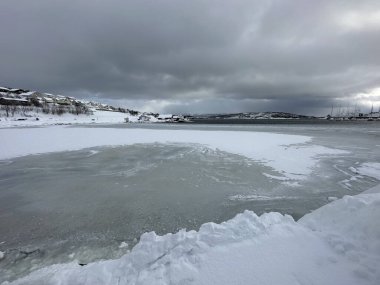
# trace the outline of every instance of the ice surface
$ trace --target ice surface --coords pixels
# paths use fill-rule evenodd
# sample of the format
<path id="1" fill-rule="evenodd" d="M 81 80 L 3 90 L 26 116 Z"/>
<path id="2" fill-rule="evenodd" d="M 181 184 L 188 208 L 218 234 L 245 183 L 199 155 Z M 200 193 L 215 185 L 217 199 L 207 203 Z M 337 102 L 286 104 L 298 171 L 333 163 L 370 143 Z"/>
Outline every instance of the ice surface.
<path id="1" fill-rule="evenodd" d="M 137 239 L 143 232 L 156 231 L 160 236 L 184 228 L 198 230 L 200 225 L 208 221 L 220 222 L 225 221 L 249 208 L 259 214 L 273 211 L 291 215 L 296 219 L 325 204 L 334 197 L 357 194 L 378 182 L 373 178 L 358 174 L 357 168 L 366 163 L 380 161 L 378 149 L 373 147 L 377 142 L 373 132 L 379 132 L 377 128 L 364 126 L 336 127 L 302 126 L 262 126 L 139 125 L 144 130 L 134 130 L 136 124 L 107 126 L 88 131 L 86 127 L 54 127 L 17 130 L 12 134 L 6 130 L 0 131 L 1 140 L 10 146 L 0 146 L 0 155 L 5 156 L 14 152 L 19 155 L 53 152 L 45 155 L 34 155 L 0 161 L 0 234 L 1 238 L 0 249 L 5 255 L 0 262 L 0 282 L 24 276 L 31 271 L 53 264 L 70 262 L 75 260 L 75 264 L 118 258 L 137 243 Z M 306 165 L 301 158 L 289 162 L 292 149 L 312 161 L 306 175 L 292 171 L 297 168 L 293 164 Z M 316 146 L 329 150 L 342 149 L 347 153 L 314 155 L 307 150 Z M 281 169 L 269 168 L 271 159 L 289 163 L 284 174 Z M 276 247 L 273 243 L 260 257 L 258 248 L 252 255 L 265 260 Z M 264 147 L 269 142 L 277 152 L 277 157 Z M 227 251 L 227 255 L 220 255 L 220 260 L 229 255 L 234 256 L 235 252 Z M 281 258 L 284 265 L 278 265 L 275 260 L 271 262 L 280 268 L 288 264 Z M 87 148 L 89 139 L 94 144 L 96 148 Z M 364 270 L 357 270 L 358 275 L 365 275 Z M 298 283 L 312 283 L 301 278 Z M 219 141 L 225 142 L 222 148 L 218 146 Z M 33 253 L 26 257 L 22 252 Z M 129 247 L 119 247 L 127 242 Z M 278 237 L 278 243 L 286 239 Z M 345 246 L 338 245 L 339 252 Z M 19 131 L 26 134 L 15 136 Z M 65 152 L 76 148 L 81 150 Z M 247 270 L 254 270 L 247 265 Z"/>
<path id="2" fill-rule="evenodd" d="M 235 201 L 262 201 L 281 200 L 288 200 L 299 199 L 299 197 L 285 196 L 273 196 L 255 195 L 253 194 L 249 195 L 245 195 L 240 194 L 236 195 L 233 195 L 229 197 L 230 200 Z"/>
<path id="3" fill-rule="evenodd" d="M 310 144 L 311 137 L 299 135 L 293 135 L 257 132 L 231 131 L 208 131 L 186 130 L 156 130 L 120 128 L 74 128 L 59 126 L 51 127 L 27 129 L 0 129 L 0 135 L 2 139 L 2 148 L 0 154 L 0 159 L 5 159 L 32 154 L 73 150 L 108 145 L 106 146 L 128 145 L 140 143 L 169 143 L 200 144 L 211 148 L 245 156 L 271 167 L 289 179 L 303 179 L 309 175 L 321 156 L 346 154 L 346 151 Z"/>
<path id="4" fill-rule="evenodd" d="M 120 259 L 93 263 L 83 267 L 75 263 L 51 266 L 34 272 L 28 276 L 11 283 L 16 284 L 151 284 L 289 284 L 377 284 L 380 279 L 380 195 L 380 185 L 367 193 L 342 198 L 324 206 L 296 222 L 290 216 L 273 213 L 264 214 L 260 217 L 252 212 L 247 211 L 222 224 L 206 223 L 197 231 L 181 232 L 159 236 L 152 232 L 142 235 L 140 241 L 131 251 Z"/>
<path id="5" fill-rule="evenodd" d="M 372 177 L 378 180 L 380 180 L 380 163 L 374 162 L 366 162 L 368 163 L 363 163 L 357 170 L 360 174 Z"/>

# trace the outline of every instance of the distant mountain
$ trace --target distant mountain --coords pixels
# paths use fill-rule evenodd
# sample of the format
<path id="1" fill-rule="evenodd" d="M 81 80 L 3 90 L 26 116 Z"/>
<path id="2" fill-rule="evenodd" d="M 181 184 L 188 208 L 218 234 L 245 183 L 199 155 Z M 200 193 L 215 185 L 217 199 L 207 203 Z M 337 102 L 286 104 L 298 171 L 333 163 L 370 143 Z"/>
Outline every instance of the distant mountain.
<path id="1" fill-rule="evenodd" d="M 268 119 L 316 119 L 316 117 L 295 114 L 283 112 L 245 112 L 243 113 L 221 114 L 211 114 L 199 115 L 195 115 L 187 116 L 191 119 L 208 119 L 213 120 L 234 119 L 245 119 L 249 120 Z"/>

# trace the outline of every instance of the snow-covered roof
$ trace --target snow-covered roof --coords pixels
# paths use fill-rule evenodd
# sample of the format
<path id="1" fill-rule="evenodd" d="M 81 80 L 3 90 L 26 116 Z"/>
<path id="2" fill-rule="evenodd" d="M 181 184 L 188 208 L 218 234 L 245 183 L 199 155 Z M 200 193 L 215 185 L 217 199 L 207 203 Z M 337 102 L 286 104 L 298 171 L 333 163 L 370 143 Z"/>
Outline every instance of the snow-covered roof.
<path id="1" fill-rule="evenodd" d="M 163 119 L 172 118 L 172 114 L 161 114 L 156 118 L 161 119 Z"/>
<path id="2" fill-rule="evenodd" d="M 28 100 L 24 99 L 16 98 L 6 97 L 1 98 L 9 101 L 15 101 L 28 102 Z"/>
<path id="3" fill-rule="evenodd" d="M 21 96 L 26 96 L 24 97 L 29 96 L 30 96 L 34 94 L 35 93 L 37 92 L 34 91 L 31 91 L 27 92 L 19 94 Z"/>

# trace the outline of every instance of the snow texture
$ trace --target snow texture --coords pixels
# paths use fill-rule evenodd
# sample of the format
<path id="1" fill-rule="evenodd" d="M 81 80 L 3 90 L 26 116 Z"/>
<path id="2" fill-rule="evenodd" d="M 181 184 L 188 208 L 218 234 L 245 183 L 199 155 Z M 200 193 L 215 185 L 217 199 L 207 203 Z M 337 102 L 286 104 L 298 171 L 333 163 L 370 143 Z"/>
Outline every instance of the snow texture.
<path id="1" fill-rule="evenodd" d="M 219 150 L 244 156 L 262 163 L 272 168 L 287 179 L 300 180 L 310 174 L 321 156 L 346 154 L 346 151 L 310 144 L 311 137 L 298 135 L 291 135 L 257 132 L 231 131 L 207 131 L 185 130 L 162 130 L 127 128 L 89 128 L 81 127 L 49 126 L 51 127 L 22 129 L 16 128 L 0 129 L 0 136 L 2 140 L 2 146 L 0 152 L 0 159 L 7 159 L 32 154 L 76 150 L 92 147 L 130 145 L 140 143 L 176 143 L 198 145 L 203 145 L 215 150 Z"/>
<path id="2" fill-rule="evenodd" d="M 369 162 L 367 163 L 363 163 L 356 171 L 362 175 L 364 175 L 375 178 L 375 179 L 380 180 L 380 163 L 373 162 Z"/>
<path id="3" fill-rule="evenodd" d="M 188 284 L 280 284 L 284 285 L 307 284 L 335 285 L 340 284 L 378 284 L 380 276 L 380 185 L 364 193 L 354 196 L 346 196 L 327 205 L 305 216 L 296 223 L 292 217 L 275 213 L 268 213 L 258 217 L 255 213 L 247 211 L 222 224 L 208 223 L 202 225 L 198 232 L 182 230 L 175 234 L 157 235 L 153 232 L 143 234 L 139 242 L 129 253 L 117 260 L 101 261 L 82 267 L 75 262 L 47 267 L 34 272 L 10 284 L 71 284 Z"/>
<path id="4" fill-rule="evenodd" d="M 56 115 L 33 112 L 27 116 L 29 117 L 18 115 L 14 117 L 0 117 L 0 128 L 18 127 L 35 126 L 62 125 L 89 124 L 111 124 L 124 123 L 126 118 L 128 118 L 129 122 L 137 122 L 139 117 L 140 116 L 133 116 L 129 114 L 125 113 L 117 112 L 93 110 L 93 115 L 86 115 L 84 114 L 76 115 L 68 113 L 65 113 L 61 115 Z M 150 117 L 150 122 L 156 121 L 155 118 Z"/>

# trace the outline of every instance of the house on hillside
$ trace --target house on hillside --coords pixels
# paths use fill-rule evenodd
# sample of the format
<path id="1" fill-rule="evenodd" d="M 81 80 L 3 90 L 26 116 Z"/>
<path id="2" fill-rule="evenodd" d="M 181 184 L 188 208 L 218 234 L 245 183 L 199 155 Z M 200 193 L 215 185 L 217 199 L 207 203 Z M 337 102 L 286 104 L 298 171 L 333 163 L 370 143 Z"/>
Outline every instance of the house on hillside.
<path id="1" fill-rule="evenodd" d="M 30 103 L 27 99 L 15 98 L 5 97 L 1 97 L 0 100 L 0 105 L 10 105 L 29 106 L 30 104 Z"/>
<path id="2" fill-rule="evenodd" d="M 9 93 L 10 91 L 10 89 L 5 87 L 0 87 L 0 92 Z"/>
<path id="3" fill-rule="evenodd" d="M 57 97 L 56 95 L 56 103 L 60 105 L 71 105 L 71 100 L 67 97 L 58 95 Z"/>
<path id="4" fill-rule="evenodd" d="M 171 120 L 173 115 L 171 114 L 161 114 L 157 117 L 158 121 L 169 121 Z"/>
<path id="5" fill-rule="evenodd" d="M 17 96 L 21 96 L 20 97 L 25 99 L 29 99 L 37 92 L 33 91 L 30 91 L 28 92 L 22 93 Z"/>
<path id="6" fill-rule="evenodd" d="M 139 122 L 149 122 L 150 120 L 150 116 L 146 115 L 147 114 L 142 114 L 138 119 Z"/>

